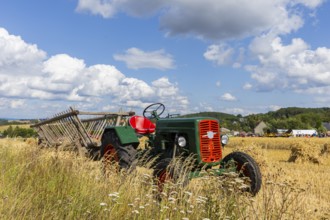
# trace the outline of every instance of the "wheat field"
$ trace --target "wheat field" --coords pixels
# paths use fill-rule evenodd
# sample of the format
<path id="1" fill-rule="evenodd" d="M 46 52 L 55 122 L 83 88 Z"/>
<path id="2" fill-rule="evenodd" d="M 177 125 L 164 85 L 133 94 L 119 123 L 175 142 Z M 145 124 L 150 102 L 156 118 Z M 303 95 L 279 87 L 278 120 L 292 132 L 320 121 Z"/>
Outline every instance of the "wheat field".
<path id="1" fill-rule="evenodd" d="M 232 138 L 229 145 L 224 148 L 224 155 L 237 150 L 247 152 L 257 161 L 261 169 L 263 177 L 262 190 L 254 197 L 239 190 L 241 182 L 235 175 L 226 175 L 222 177 L 207 176 L 192 180 L 186 187 L 169 183 L 165 187 L 163 192 L 159 195 L 157 187 L 153 182 L 150 169 L 138 167 L 137 171 L 128 174 L 124 172 L 118 172 L 115 166 L 111 175 L 107 178 L 102 174 L 100 161 L 92 161 L 82 158 L 71 152 L 52 149 L 39 149 L 34 139 L 28 139 L 24 142 L 20 140 L 10 139 L 0 139 L 0 219 L 154 219 L 299 219 L 329 219 L 330 207 L 329 203 L 330 193 L 330 160 L 326 146 L 330 139 L 322 138 Z M 292 154 L 297 154 L 297 159 L 293 162 L 288 162 Z"/>

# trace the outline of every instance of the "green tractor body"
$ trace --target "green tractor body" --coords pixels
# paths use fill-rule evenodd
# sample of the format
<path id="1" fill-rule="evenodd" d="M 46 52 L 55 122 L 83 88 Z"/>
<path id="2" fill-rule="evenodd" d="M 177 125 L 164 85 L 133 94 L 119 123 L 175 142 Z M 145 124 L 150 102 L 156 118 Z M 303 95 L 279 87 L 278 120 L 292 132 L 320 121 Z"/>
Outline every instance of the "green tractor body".
<path id="1" fill-rule="evenodd" d="M 164 105 L 160 103 L 156 103 L 146 108 L 143 113 L 143 116 L 133 116 L 130 120 L 130 125 L 124 126 L 113 126 L 105 128 L 101 149 L 101 155 L 106 162 L 114 158 L 119 164 L 121 168 L 128 168 L 134 164 L 134 160 L 138 159 L 139 152 L 138 151 L 139 139 L 142 135 L 147 137 L 147 151 L 145 148 L 142 153 L 148 151 L 148 158 L 157 158 L 153 167 L 155 176 L 159 182 L 164 182 L 169 176 L 173 179 L 177 179 L 179 174 L 174 174 L 171 163 L 180 160 L 184 163 L 187 157 L 192 161 L 193 167 L 190 167 L 190 172 L 187 176 L 191 178 L 202 176 L 202 170 L 206 168 L 214 175 L 221 175 L 226 171 L 230 172 L 235 171 L 240 172 L 240 175 L 249 177 L 251 181 L 251 185 L 250 192 L 255 195 L 259 190 L 261 186 L 261 176 L 259 168 L 256 162 L 247 154 L 240 152 L 234 152 L 223 158 L 222 151 L 228 140 L 228 135 L 221 135 L 219 122 L 217 119 L 209 117 L 177 118 L 168 117 L 164 118 L 159 117 L 165 109 Z M 148 118 L 146 113 L 151 113 Z M 229 168 L 228 164 L 232 164 Z M 147 109 L 155 108 L 151 110 Z"/>
<path id="2" fill-rule="evenodd" d="M 194 154 L 198 163 L 203 164 L 207 163 L 212 166 L 219 164 L 219 163 L 222 158 L 222 153 L 221 138 L 218 120 L 211 118 L 172 118 L 166 119 L 159 119 L 156 124 L 156 134 L 155 132 L 153 147 L 156 148 L 158 153 L 167 152 L 172 152 L 176 148 L 175 154 L 178 156 L 180 155 L 187 156 L 191 154 Z"/>

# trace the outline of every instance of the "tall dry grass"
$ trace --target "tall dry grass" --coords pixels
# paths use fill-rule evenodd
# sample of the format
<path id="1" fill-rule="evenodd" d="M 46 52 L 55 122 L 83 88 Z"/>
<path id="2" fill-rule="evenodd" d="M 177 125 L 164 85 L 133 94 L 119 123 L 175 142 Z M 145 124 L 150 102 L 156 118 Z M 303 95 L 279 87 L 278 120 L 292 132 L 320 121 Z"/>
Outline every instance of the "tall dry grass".
<path id="1" fill-rule="evenodd" d="M 157 188 L 152 180 L 150 169 L 140 168 L 135 172 L 128 174 L 124 172 L 118 172 L 115 167 L 110 177 L 106 178 L 102 175 L 100 162 L 90 161 L 67 151 L 58 151 L 51 149 L 39 149 L 33 141 L 24 142 L 12 139 L 1 139 L 0 146 L 0 219 L 144 219 L 310 219 L 324 219 L 329 218 L 329 207 L 330 163 L 329 158 L 325 159 L 323 164 L 303 163 L 290 163 L 286 162 L 290 154 L 289 150 L 266 149 L 259 146 L 257 142 L 242 145 L 242 140 L 234 140 L 230 146 L 225 148 L 225 155 L 234 150 L 246 151 L 254 157 L 260 165 L 263 175 L 263 186 L 257 197 L 252 197 L 240 191 L 241 180 L 234 174 L 228 174 L 222 177 L 206 176 L 202 178 L 192 180 L 189 185 L 185 187 L 171 183 L 167 183 L 162 194 L 158 195 Z"/>

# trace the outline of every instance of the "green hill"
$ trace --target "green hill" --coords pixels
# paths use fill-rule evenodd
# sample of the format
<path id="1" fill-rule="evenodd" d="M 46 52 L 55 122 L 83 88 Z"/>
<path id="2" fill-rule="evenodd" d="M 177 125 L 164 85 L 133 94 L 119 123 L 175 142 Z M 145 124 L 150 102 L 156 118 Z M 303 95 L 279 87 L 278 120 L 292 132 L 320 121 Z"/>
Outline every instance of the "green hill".
<path id="1" fill-rule="evenodd" d="M 180 117 L 212 117 L 217 118 L 220 122 L 221 126 L 232 130 L 252 132 L 254 128 L 261 121 L 263 121 L 269 126 L 270 130 L 275 130 L 279 128 L 284 129 L 309 129 L 313 128 L 322 131 L 325 129 L 322 124 L 324 122 L 330 122 L 330 108 L 307 108 L 290 107 L 286 108 L 282 108 L 276 111 L 271 111 L 267 113 L 253 114 L 245 116 L 237 115 L 233 115 L 225 113 L 215 112 L 204 112 L 192 114 L 185 115 Z"/>

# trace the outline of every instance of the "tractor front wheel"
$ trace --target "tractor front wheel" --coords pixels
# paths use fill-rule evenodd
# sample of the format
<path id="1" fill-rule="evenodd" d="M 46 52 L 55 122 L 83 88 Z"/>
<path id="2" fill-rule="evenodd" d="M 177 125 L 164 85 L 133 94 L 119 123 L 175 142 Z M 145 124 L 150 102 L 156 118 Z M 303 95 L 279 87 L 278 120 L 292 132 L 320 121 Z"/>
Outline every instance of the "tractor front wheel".
<path id="1" fill-rule="evenodd" d="M 101 153 L 102 162 L 103 168 L 104 173 L 108 173 L 108 172 L 114 164 L 118 164 L 120 170 L 121 169 L 134 169 L 133 165 L 136 159 L 137 154 L 137 150 L 131 145 L 121 145 L 120 141 L 115 131 L 111 130 L 104 133 L 102 138 Z"/>
<path id="2" fill-rule="evenodd" d="M 232 152 L 222 159 L 221 163 L 221 167 L 229 170 L 234 168 L 236 172 L 238 172 L 240 177 L 248 177 L 250 180 L 250 186 L 248 190 L 252 195 L 256 195 L 259 191 L 261 187 L 262 179 L 260 170 L 258 165 L 254 159 L 252 157 L 245 153 L 241 152 Z"/>
<path id="3" fill-rule="evenodd" d="M 158 191 L 161 192 L 164 190 L 164 186 L 166 182 L 171 182 L 178 185 L 183 187 L 187 185 L 189 182 L 189 178 L 185 168 L 181 160 L 174 160 L 171 158 L 164 158 L 157 163 L 154 168 L 153 176 L 155 177 L 158 187 Z"/>

